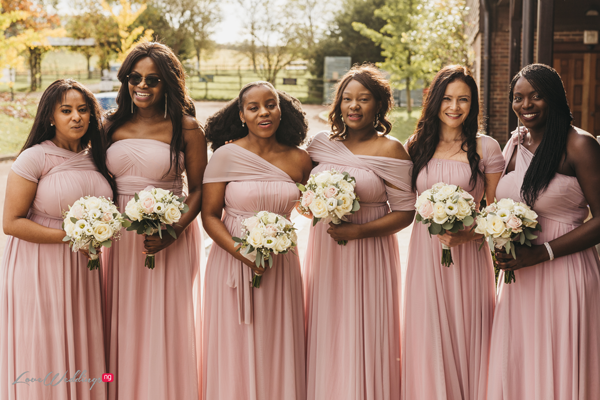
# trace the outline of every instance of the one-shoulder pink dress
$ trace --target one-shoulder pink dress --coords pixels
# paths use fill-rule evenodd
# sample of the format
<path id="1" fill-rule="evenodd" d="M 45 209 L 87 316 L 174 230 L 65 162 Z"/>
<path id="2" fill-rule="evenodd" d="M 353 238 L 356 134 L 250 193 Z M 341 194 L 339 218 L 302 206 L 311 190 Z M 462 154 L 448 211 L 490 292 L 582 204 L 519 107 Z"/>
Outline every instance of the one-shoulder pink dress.
<path id="1" fill-rule="evenodd" d="M 401 369 L 400 306 L 399 302 L 400 280 L 400 259 L 396 235 L 351 240 L 344 246 L 337 243 L 327 232 L 329 224 L 320 222 L 311 228 L 303 273 L 305 293 L 307 348 L 307 397 L 312 400 L 399 400 Z M 391 211 L 409 211 L 414 209 L 415 196 L 410 187 L 410 170 L 413 162 L 384 157 L 353 154 L 342 141 L 331 141 L 327 132 L 320 132 L 313 140 L 307 149 L 313 161 L 320 164 L 312 170 L 312 174 L 333 169 L 347 172 L 356 179 L 356 192 L 360 199 L 361 209 L 347 218 L 353 223 L 362 224 L 381 218 Z M 385 182 L 398 188 L 389 187 Z"/>
<path id="2" fill-rule="evenodd" d="M 105 370 L 100 271 L 88 271 L 86 257 L 79 252 L 73 253 L 67 244 L 37 244 L 8 236 L 0 273 L 0 400 L 105 400 L 107 391 L 106 384 L 100 380 Z M 27 218 L 45 227 L 61 229 L 63 221 L 62 213 L 81 197 L 88 196 L 112 197 L 112 191 L 107 181 L 98 171 L 88 150 L 76 153 L 58 147 L 49 140 L 24 151 L 12 165 L 12 171 L 27 180 L 38 184 L 35 197 Z M 40 379 L 45 382 L 22 383 L 27 379 Z M 99 379 L 95 384 L 88 379 Z"/>
<path id="3" fill-rule="evenodd" d="M 251 288 L 252 270 L 214 243 L 207 260 L 203 307 L 203 400 L 306 400 L 305 383 L 305 362 L 301 272 L 298 256 L 291 252 L 274 256 L 273 266 L 264 273 L 260 288 Z M 301 193 L 288 174 L 252 152 L 232 143 L 222 146 L 213 153 L 205 173 L 204 183 L 226 182 L 224 223 L 231 236 L 240 236 L 242 221 L 260 211 L 269 211 L 288 217 Z"/>
<path id="4" fill-rule="evenodd" d="M 583 400 L 600 399 L 600 263 L 596 249 L 592 248 L 515 271 L 516 282 L 506 285 L 501 274 L 492 334 L 487 399 L 492 400 L 535 399 L 546 400 Z M 577 178 L 557 173 L 548 186 L 538 197 L 534 205 L 542 230 L 532 244 L 542 244 L 562 236 L 581 225 L 588 215 L 587 203 Z M 498 198 L 510 198 L 521 201 L 520 190 L 524 177 L 533 157 L 532 153 L 522 145 L 518 134 L 514 133 L 504 149 L 506 163 L 517 150 L 515 170 L 503 176 L 500 181 L 496 192 Z"/>
<path id="5" fill-rule="evenodd" d="M 122 238 L 113 245 L 109 255 L 106 270 L 106 330 L 108 338 L 108 348 L 109 372 L 115 374 L 115 382 L 109 384 L 109 400 L 163 400 L 167 399 L 188 400 L 197 400 L 199 387 L 196 357 L 196 340 L 193 285 L 198 276 L 202 248 L 199 224 L 194 220 L 173 244 L 156 254 L 154 270 L 144 267 L 144 237 L 133 231 L 123 231 Z M 183 194 L 182 177 L 177 175 L 174 170 L 169 171 L 170 145 L 160 141 L 148 139 L 125 139 L 113 143 L 107 152 L 107 166 L 117 181 L 118 205 L 122 213 L 133 194 L 151 186 Z"/>
<path id="6" fill-rule="evenodd" d="M 410 240 L 406 281 L 403 347 L 402 400 L 485 400 L 489 349 L 495 299 L 494 273 L 492 259 L 486 243 L 479 251 L 480 241 L 473 241 L 451 248 L 454 264 L 449 267 L 441 266 L 442 247 L 437 235 L 431 237 L 425 224 L 415 222 Z M 432 158 L 419 174 L 417 181 L 417 192 L 421 193 L 439 182 L 457 185 L 470 192 L 478 205 L 484 195 L 484 182 L 480 177 L 474 189 L 470 183 L 471 172 L 470 165 L 465 162 Z M 482 157 L 479 168 L 486 174 L 503 172 L 504 162 L 499 144 L 489 136 L 481 135 Z"/>

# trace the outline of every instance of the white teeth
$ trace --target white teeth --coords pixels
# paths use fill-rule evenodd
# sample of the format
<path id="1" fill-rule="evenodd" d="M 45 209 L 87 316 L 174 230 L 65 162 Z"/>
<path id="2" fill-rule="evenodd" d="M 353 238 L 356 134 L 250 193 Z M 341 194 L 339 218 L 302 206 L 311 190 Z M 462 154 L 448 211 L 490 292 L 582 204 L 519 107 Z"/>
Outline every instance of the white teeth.
<path id="1" fill-rule="evenodd" d="M 531 118 L 537 114 L 523 114 L 523 117 L 527 118 Z"/>
<path id="2" fill-rule="evenodd" d="M 447 114 L 448 116 L 453 117 L 458 117 L 461 115 L 459 114 Z"/>
<path id="3" fill-rule="evenodd" d="M 136 91 L 136 95 L 139 97 L 147 97 L 151 94 L 143 93 L 137 93 Z"/>

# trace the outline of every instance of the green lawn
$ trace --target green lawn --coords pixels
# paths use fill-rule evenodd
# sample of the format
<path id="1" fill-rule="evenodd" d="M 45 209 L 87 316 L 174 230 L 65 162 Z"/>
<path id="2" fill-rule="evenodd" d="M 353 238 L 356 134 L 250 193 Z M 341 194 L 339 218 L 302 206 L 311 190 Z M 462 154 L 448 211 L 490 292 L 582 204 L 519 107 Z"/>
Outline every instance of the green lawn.
<path id="1" fill-rule="evenodd" d="M 391 135 L 397 138 L 403 143 L 412 135 L 416 126 L 418 120 L 421 114 L 421 107 L 414 107 L 409 117 L 406 107 L 398 107 L 393 109 L 391 114 L 392 130 Z"/>

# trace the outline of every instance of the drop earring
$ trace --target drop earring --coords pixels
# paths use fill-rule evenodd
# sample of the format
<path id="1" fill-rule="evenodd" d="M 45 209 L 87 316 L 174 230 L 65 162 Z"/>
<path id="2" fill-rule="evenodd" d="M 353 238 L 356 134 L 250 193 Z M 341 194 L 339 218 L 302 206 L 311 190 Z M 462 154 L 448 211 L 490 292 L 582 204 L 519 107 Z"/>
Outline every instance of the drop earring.
<path id="1" fill-rule="evenodd" d="M 245 127 L 245 123 L 246 122 L 242 121 L 242 127 Z"/>
<path id="2" fill-rule="evenodd" d="M 167 117 L 167 105 L 168 97 L 166 93 L 165 94 L 165 110 L 164 119 L 168 118 Z"/>
<path id="3" fill-rule="evenodd" d="M 50 126 L 54 126 L 53 122 L 52 124 L 51 122 Z"/>
<path id="4" fill-rule="evenodd" d="M 133 99 L 131 99 L 131 112 L 133 115 L 134 111 L 134 106 Z"/>
<path id="5" fill-rule="evenodd" d="M 379 115 L 376 115 L 376 117 L 374 121 L 373 125 L 375 129 L 378 127 L 379 123 Z"/>

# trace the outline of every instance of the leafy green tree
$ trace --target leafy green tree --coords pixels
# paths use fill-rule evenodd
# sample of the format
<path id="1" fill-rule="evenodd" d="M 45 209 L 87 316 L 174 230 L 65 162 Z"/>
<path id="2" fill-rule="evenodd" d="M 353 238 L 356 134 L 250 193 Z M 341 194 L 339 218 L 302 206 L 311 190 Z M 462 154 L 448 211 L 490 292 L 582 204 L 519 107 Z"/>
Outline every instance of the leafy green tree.
<path id="1" fill-rule="evenodd" d="M 314 76 L 321 78 L 324 73 L 324 57 L 329 56 L 351 56 L 352 63 L 375 62 L 380 62 L 385 60 L 381 54 L 382 50 L 381 46 L 370 39 L 362 35 L 353 28 L 353 23 L 358 22 L 370 29 L 378 32 L 387 22 L 374 12 L 385 5 L 385 0 L 374 0 L 370 1 L 358 0 L 343 0 L 342 5 L 329 23 L 324 35 L 317 42 L 309 55 L 310 62 L 309 69 Z"/>
<path id="2" fill-rule="evenodd" d="M 428 82 L 441 67 L 453 63 L 469 64 L 468 49 L 464 32 L 464 19 L 467 10 L 465 0 L 388 0 L 386 4 L 375 11 L 375 15 L 387 22 L 378 30 L 359 22 L 352 23 L 355 29 L 381 47 L 385 60 L 378 65 L 391 73 L 391 80 L 398 86 L 403 83 L 407 91 L 408 111 L 411 111 L 410 91 L 418 79 Z"/>

